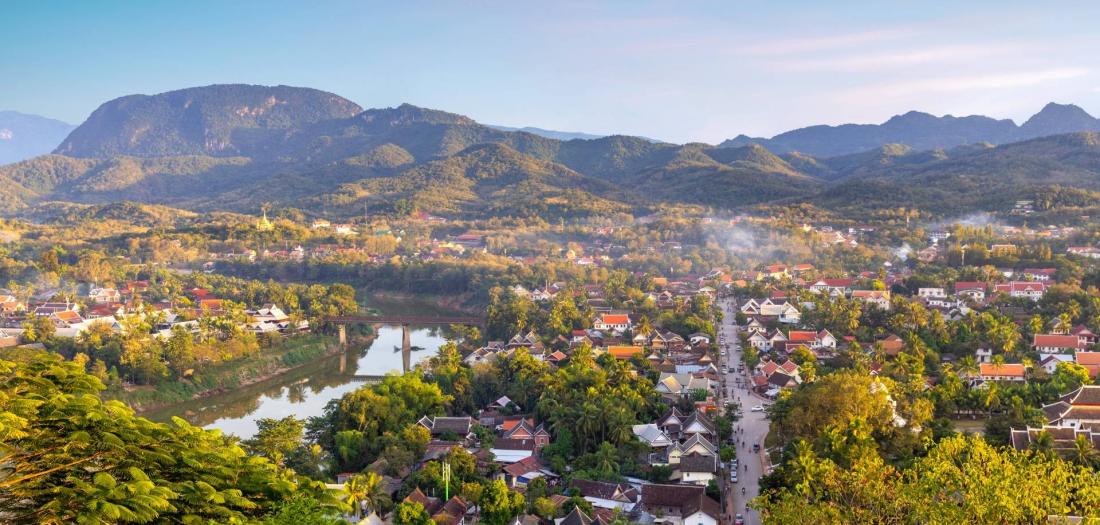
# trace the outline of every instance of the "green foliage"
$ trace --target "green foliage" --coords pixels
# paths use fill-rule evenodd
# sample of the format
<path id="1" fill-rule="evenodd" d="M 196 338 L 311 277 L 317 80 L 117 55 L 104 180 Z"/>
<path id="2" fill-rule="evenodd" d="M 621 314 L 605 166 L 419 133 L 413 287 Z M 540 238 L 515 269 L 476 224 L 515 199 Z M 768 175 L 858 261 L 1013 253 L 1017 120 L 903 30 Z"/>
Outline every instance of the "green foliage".
<path id="1" fill-rule="evenodd" d="M 1095 472 L 1046 455 L 995 448 L 978 437 L 952 437 L 942 441 L 909 469 L 900 472 L 882 462 L 876 454 L 861 455 L 851 467 L 845 468 L 806 449 L 785 468 L 791 476 L 784 488 L 770 491 L 755 501 L 768 523 L 804 522 L 859 524 L 893 522 L 952 523 L 1044 523 L 1049 515 L 1071 515 L 1100 518 L 1100 486 L 1095 481 Z"/>
<path id="2" fill-rule="evenodd" d="M 194 427 L 177 418 L 171 425 L 154 423 L 134 416 L 132 411 L 116 401 L 102 401 L 97 394 L 103 387 L 99 380 L 56 356 L 43 354 L 23 363 L 0 362 L 0 438 L 5 444 L 0 460 L 10 468 L 0 477 L 0 507 L 5 509 L 6 520 L 13 523 L 197 521 L 240 522 L 261 518 L 281 502 L 302 491 L 326 505 L 335 503 L 320 484 L 297 480 L 291 471 L 281 473 L 265 458 L 253 457 L 218 432 Z"/>

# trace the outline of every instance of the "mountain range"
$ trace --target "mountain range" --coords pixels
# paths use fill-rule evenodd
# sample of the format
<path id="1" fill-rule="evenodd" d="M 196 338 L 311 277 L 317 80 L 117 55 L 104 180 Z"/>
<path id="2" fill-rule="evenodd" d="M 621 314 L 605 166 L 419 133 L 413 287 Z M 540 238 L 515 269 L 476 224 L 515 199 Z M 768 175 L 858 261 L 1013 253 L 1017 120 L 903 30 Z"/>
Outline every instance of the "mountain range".
<path id="1" fill-rule="evenodd" d="M 75 127 L 67 123 L 44 117 L 12 111 L 0 111 L 0 165 L 19 161 L 48 153 L 54 149 Z"/>
<path id="2" fill-rule="evenodd" d="M 672 144 L 621 135 L 565 141 L 538 133 L 487 126 L 461 115 L 408 105 L 366 110 L 340 96 L 312 89 L 281 86 L 215 85 L 152 95 L 133 95 L 106 102 L 63 140 L 53 153 L 0 167 L 0 204 L 8 215 L 35 216 L 39 204 L 58 202 L 105 205 L 125 201 L 159 204 L 195 211 L 255 211 L 264 203 L 297 208 L 312 216 L 344 217 L 372 213 L 400 214 L 418 209 L 455 217 L 515 216 L 551 218 L 646 212 L 656 207 L 698 205 L 728 209 L 760 204 L 790 205 L 804 202 L 838 210 L 906 206 L 947 213 L 978 207 L 993 210 L 1057 185 L 1088 192 L 1100 190 L 1100 154 L 1094 119 L 1073 107 L 1051 105 L 1022 125 L 978 117 L 954 118 L 908 113 L 877 127 L 856 126 L 866 146 L 851 152 L 820 137 L 833 133 L 853 133 L 844 126 L 818 129 L 820 144 L 846 153 L 819 156 L 770 143 Z M 884 142 L 907 128 L 911 144 Z M 1009 138 L 1050 132 L 1056 134 L 1015 141 Z M 960 131 L 962 125 L 986 131 Z"/>
<path id="3" fill-rule="evenodd" d="M 819 157 L 829 157 L 864 152 L 890 143 L 905 144 L 917 150 L 943 149 L 963 145 L 981 143 L 1003 144 L 1045 136 L 1083 131 L 1100 131 L 1100 119 L 1094 118 L 1078 106 L 1050 103 L 1018 127 L 1012 120 L 998 120 L 983 116 L 956 117 L 949 115 L 938 117 L 925 113 L 914 111 L 895 116 L 881 124 L 846 124 L 837 126 L 817 125 L 785 132 L 770 138 L 755 138 L 741 135 L 720 143 L 721 147 L 738 147 L 756 143 L 778 153 L 798 152 Z"/>

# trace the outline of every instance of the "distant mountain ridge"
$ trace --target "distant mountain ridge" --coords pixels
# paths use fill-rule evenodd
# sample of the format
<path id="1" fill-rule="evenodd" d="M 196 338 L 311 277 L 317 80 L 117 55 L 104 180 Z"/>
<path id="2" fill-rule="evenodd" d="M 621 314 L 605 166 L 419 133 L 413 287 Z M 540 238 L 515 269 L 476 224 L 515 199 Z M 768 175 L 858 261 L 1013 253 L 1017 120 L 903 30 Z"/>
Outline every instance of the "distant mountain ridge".
<path id="1" fill-rule="evenodd" d="M 502 131 L 519 131 L 529 133 L 543 137 L 548 138 L 565 141 L 572 140 L 590 140 L 602 138 L 605 136 L 579 132 L 573 132 L 549 130 L 531 126 L 523 127 L 513 127 L 497 125 L 487 125 L 490 127 Z"/>
<path id="2" fill-rule="evenodd" d="M 76 126 L 53 119 L 14 111 L 0 111 L 0 165 L 19 161 L 48 153 L 58 146 Z"/>
<path id="3" fill-rule="evenodd" d="M 1100 119 L 1094 118 L 1078 106 L 1051 102 L 1020 126 L 1007 119 L 998 120 L 983 116 L 956 117 L 949 115 L 938 117 L 925 113 L 914 111 L 895 116 L 881 124 L 846 124 L 837 126 L 817 125 L 789 131 L 770 138 L 757 138 L 741 135 L 723 142 L 718 147 L 739 147 L 751 144 L 759 144 L 777 153 L 799 152 L 817 157 L 831 157 L 869 151 L 888 144 L 905 144 L 916 150 L 947 149 L 963 145 L 979 143 L 1005 144 L 1045 136 L 1086 131 L 1100 131 Z"/>
<path id="4" fill-rule="evenodd" d="M 505 216 L 557 218 L 652 212 L 656 207 L 697 206 L 730 209 L 754 205 L 807 203 L 828 208 L 911 206 L 943 212 L 965 206 L 999 206 L 1056 184 L 1086 192 L 1100 191 L 1100 140 L 1095 132 L 1063 134 L 999 145 L 981 138 L 1047 133 L 1093 125 L 1095 120 L 1077 107 L 1052 105 L 1020 126 L 983 117 L 940 117 L 911 112 L 879 126 L 848 125 L 823 130 L 853 134 L 869 147 L 841 155 L 825 156 L 773 149 L 757 143 L 719 147 L 698 143 L 678 145 L 621 135 L 579 140 L 560 140 L 525 131 L 505 131 L 457 114 L 410 105 L 366 110 L 334 94 L 306 88 L 228 85 L 184 89 L 156 95 L 123 97 L 105 103 L 58 147 L 56 153 L 0 167 L 0 204 L 6 215 L 31 214 L 47 203 L 102 206 L 124 201 L 170 206 L 193 211 L 256 211 L 264 202 L 331 217 L 424 210 L 458 218 Z M 917 128 L 955 146 L 927 148 L 932 142 L 879 142 Z"/>

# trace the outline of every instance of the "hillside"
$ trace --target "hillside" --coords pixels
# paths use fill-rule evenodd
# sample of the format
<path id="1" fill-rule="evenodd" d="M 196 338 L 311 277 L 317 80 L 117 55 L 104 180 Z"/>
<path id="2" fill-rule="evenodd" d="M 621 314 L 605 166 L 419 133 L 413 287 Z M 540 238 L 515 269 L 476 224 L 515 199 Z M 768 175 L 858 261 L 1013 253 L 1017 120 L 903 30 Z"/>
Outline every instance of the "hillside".
<path id="1" fill-rule="evenodd" d="M 1100 131 L 1100 121 L 1077 106 L 1050 103 L 1020 126 L 1009 120 L 998 120 L 983 116 L 956 117 L 949 115 L 939 117 L 915 111 L 895 116 L 881 124 L 847 124 L 836 126 L 817 125 L 785 132 L 770 138 L 757 138 L 741 135 L 723 142 L 719 147 L 738 147 L 750 144 L 758 144 L 778 153 L 799 152 L 817 157 L 831 157 L 870 151 L 889 144 L 904 144 L 916 150 L 948 149 L 958 146 L 979 143 L 1005 144 L 1045 136 L 1083 131 Z"/>
<path id="2" fill-rule="evenodd" d="M 132 95 L 109 101 L 98 108 L 57 147 L 55 153 L 76 157 L 103 158 L 121 155 L 144 157 L 192 155 L 231 156 L 252 155 L 267 142 L 296 127 L 320 121 L 352 116 L 362 111 L 359 106 L 339 96 L 314 89 L 283 86 L 214 85 L 186 89 L 154 95 Z"/>
<path id="3" fill-rule="evenodd" d="M 63 202 L 79 206 L 54 215 L 71 217 L 82 205 L 107 205 L 123 201 L 162 205 L 199 212 L 255 212 L 264 202 L 333 218 L 367 213 L 402 214 L 418 209 L 456 217 L 539 216 L 549 220 L 643 210 L 662 205 L 703 205 L 723 209 L 766 203 L 809 202 L 827 208 L 913 206 L 946 213 L 968 206 L 995 210 L 1052 185 L 1100 191 L 1100 170 L 1094 133 L 1058 135 L 995 146 L 978 138 L 994 135 L 998 138 L 1091 126 L 1094 119 L 1076 107 L 1051 105 L 1022 125 L 978 117 L 939 117 L 911 112 L 879 126 L 815 127 L 776 137 L 820 149 L 872 146 L 842 155 L 822 156 L 749 142 L 744 145 L 672 144 L 619 135 L 581 140 L 559 140 L 534 133 L 498 129 L 457 114 L 409 105 L 364 110 L 337 95 L 301 88 L 227 85 L 185 89 L 157 95 L 124 97 L 104 104 L 57 149 L 65 154 L 46 155 L 0 167 L 0 201 L 7 213 L 46 216 L 41 204 L 60 210 Z M 831 144 L 827 136 L 839 133 L 849 139 Z M 899 136 L 913 142 L 877 142 Z"/>
<path id="4" fill-rule="evenodd" d="M 16 162 L 48 153 L 58 146 L 75 127 L 64 122 L 35 115 L 26 114 L 14 111 L 0 111 L 0 165 Z"/>
<path id="5" fill-rule="evenodd" d="M 909 206 L 944 213 L 1008 208 L 1017 199 L 1033 199 L 1054 187 L 1063 187 L 1100 191 L 1100 135 L 1092 131 L 1040 138 L 995 147 L 963 148 L 939 156 L 882 166 L 861 176 L 844 180 L 808 200 L 828 208 L 841 209 L 857 206 L 875 208 Z"/>

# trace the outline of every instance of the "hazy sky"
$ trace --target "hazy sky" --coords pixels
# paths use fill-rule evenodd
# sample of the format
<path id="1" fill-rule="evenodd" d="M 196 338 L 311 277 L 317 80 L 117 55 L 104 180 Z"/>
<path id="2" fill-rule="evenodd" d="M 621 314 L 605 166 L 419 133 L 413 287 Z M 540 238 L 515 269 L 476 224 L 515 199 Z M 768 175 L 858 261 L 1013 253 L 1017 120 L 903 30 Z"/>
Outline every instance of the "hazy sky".
<path id="1" fill-rule="evenodd" d="M 937 114 L 982 114 L 1021 121 L 1049 101 L 1072 102 L 1100 115 L 1100 1 L 841 1 L 605 2 L 456 1 L 450 2 L 283 1 L 69 2 L 35 0 L 0 4 L 0 109 L 14 109 L 78 123 L 105 100 L 132 93 L 148 94 L 210 83 L 287 84 L 325 89 L 368 107 L 394 106 L 403 102 L 465 114 L 485 123 L 599 133 L 638 134 L 671 141 L 718 141 L 743 133 L 768 136 L 788 129 L 818 123 L 879 122 L 912 108 Z"/>

